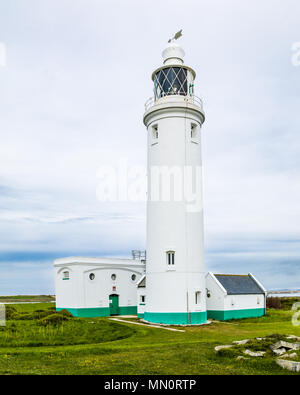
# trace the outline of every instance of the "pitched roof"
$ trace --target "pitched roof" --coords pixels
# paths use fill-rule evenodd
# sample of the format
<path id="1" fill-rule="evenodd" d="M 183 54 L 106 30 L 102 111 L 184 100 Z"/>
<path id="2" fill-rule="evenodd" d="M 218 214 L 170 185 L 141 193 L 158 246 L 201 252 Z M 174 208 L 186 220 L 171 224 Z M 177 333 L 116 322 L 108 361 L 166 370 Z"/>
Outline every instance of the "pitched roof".
<path id="1" fill-rule="evenodd" d="M 146 276 L 144 275 L 140 280 L 137 285 L 138 285 L 138 288 L 145 288 L 146 286 Z"/>
<path id="2" fill-rule="evenodd" d="M 228 295 L 254 294 L 264 294 L 264 291 L 251 275 L 237 275 L 217 274 L 213 274 L 216 278 L 226 290 Z"/>

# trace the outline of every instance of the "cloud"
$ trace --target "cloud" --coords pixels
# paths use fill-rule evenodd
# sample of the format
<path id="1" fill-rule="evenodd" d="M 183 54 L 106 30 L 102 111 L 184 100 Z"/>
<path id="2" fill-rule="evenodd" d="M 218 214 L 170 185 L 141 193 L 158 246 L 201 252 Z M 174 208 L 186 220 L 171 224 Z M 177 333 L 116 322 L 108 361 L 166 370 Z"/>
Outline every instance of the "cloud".
<path id="1" fill-rule="evenodd" d="M 188 23 L 183 24 L 183 3 L 178 0 L 154 1 L 150 4 L 138 1 L 51 0 L 0 2 L 0 40 L 5 43 L 7 51 L 7 67 L 0 68 L 0 257 L 0 279 L 8 276 L 9 288 L 2 282 L 0 292 L 32 292 L 53 287 L 51 268 L 53 258 L 62 254 L 107 255 L 129 254 L 132 248 L 145 248 L 146 214 L 145 204 L 116 203 L 103 204 L 96 199 L 97 169 L 103 165 L 115 165 L 121 157 L 128 157 L 130 165 L 146 166 L 146 133 L 142 120 L 144 102 L 152 95 L 151 72 L 161 65 L 161 52 L 171 35 L 183 27 L 182 44 L 186 53 L 186 63 L 197 69 L 196 93 L 204 99 L 206 120 L 203 130 L 204 202 L 207 268 L 222 271 L 251 271 L 261 274 L 260 280 L 272 287 L 292 287 L 298 282 L 297 251 L 300 237 L 299 186 L 300 164 L 299 160 L 300 138 L 299 88 L 300 68 L 291 64 L 291 44 L 299 39 L 299 18 L 300 6 L 298 0 L 255 0 L 246 4 L 235 0 L 186 1 L 184 7 L 188 12 Z M 18 280 L 9 283 L 10 276 L 17 276 Z M 25 265 L 16 270 L 18 261 Z M 35 262 L 34 270 L 28 262 Z"/>

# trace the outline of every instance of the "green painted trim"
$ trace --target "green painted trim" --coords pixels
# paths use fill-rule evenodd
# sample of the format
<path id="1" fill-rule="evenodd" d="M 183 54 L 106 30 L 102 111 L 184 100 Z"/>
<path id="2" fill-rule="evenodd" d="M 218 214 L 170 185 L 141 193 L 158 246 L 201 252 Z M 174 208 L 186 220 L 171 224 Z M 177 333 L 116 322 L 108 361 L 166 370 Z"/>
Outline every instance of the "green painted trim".
<path id="1" fill-rule="evenodd" d="M 63 278 L 62 280 L 64 281 L 69 280 L 71 279 L 67 278 Z"/>
<path id="2" fill-rule="evenodd" d="M 208 318 L 223 321 L 234 319 L 239 319 L 255 317 L 261 317 L 265 315 L 266 313 L 266 309 L 264 308 L 257 308 L 253 309 L 231 310 L 208 310 L 207 313 Z"/>
<path id="3" fill-rule="evenodd" d="M 110 316 L 110 309 L 109 307 L 97 308 L 66 308 L 60 307 L 62 308 L 56 308 L 57 311 L 60 311 L 64 309 L 68 310 L 74 317 L 88 317 L 92 318 L 101 317 L 105 317 Z M 137 306 L 126 306 L 122 307 L 122 305 L 119 309 L 118 315 L 136 315 L 137 313 Z"/>
<path id="4" fill-rule="evenodd" d="M 101 317 L 110 316 L 110 311 L 109 307 L 105 308 L 65 308 L 67 310 L 74 316 L 77 317 L 91 317 L 89 318 L 96 317 Z M 57 311 L 60 311 L 64 309 L 64 308 L 56 308 Z"/>
<path id="5" fill-rule="evenodd" d="M 144 318 L 144 314 L 142 314 L 138 313 L 137 316 L 139 319 L 143 319 Z"/>
<path id="6" fill-rule="evenodd" d="M 141 303 L 138 305 L 143 306 L 147 305 L 145 304 L 147 303 Z"/>
<path id="7" fill-rule="evenodd" d="M 144 312 L 144 319 L 149 322 L 153 323 L 157 323 L 173 325 L 196 325 L 206 323 L 207 319 L 207 311 L 203 312 L 193 312 L 189 313 L 189 314 L 185 312 L 181 313 L 182 312 L 176 313 L 164 313 Z"/>
<path id="8" fill-rule="evenodd" d="M 137 306 L 120 306 L 119 309 L 119 315 L 137 315 Z"/>

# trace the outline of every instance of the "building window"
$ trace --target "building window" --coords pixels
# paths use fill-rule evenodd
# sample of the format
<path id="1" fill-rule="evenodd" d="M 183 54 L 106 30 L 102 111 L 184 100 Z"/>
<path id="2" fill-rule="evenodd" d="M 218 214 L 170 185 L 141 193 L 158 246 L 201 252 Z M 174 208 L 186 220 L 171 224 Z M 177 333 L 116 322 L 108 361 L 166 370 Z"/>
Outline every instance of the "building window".
<path id="1" fill-rule="evenodd" d="M 94 280 L 95 278 L 95 274 L 93 273 L 92 272 L 89 276 L 90 281 L 91 280 Z"/>
<path id="2" fill-rule="evenodd" d="M 146 296 L 145 295 L 141 295 L 140 298 L 140 303 L 145 303 L 146 299 Z"/>
<path id="3" fill-rule="evenodd" d="M 64 271 L 63 274 L 63 280 L 69 280 L 70 278 L 70 276 L 69 271 Z"/>
<path id="4" fill-rule="evenodd" d="M 115 275 L 117 274 L 112 274 L 111 277 L 112 280 L 115 281 L 117 276 Z"/>
<path id="5" fill-rule="evenodd" d="M 173 251 L 168 251 L 167 254 L 167 265 L 171 267 L 175 265 L 175 252 Z"/>
<path id="6" fill-rule="evenodd" d="M 188 92 L 187 71 L 184 67 L 167 67 L 158 71 L 154 79 L 154 92 L 155 100 L 165 96 L 172 95 L 180 95 L 187 96 Z"/>
<path id="7" fill-rule="evenodd" d="M 136 279 L 136 275 L 134 274 L 132 274 L 131 279 L 133 281 L 137 280 Z"/>
<path id="8" fill-rule="evenodd" d="M 202 292 L 198 291 L 196 292 L 195 293 L 195 304 L 198 305 L 201 303 L 201 293 Z"/>
<path id="9" fill-rule="evenodd" d="M 197 124 L 192 123 L 191 126 L 191 137 L 192 139 L 196 139 L 198 136 L 198 129 Z"/>
<path id="10" fill-rule="evenodd" d="M 260 297 L 258 295 L 257 300 L 257 304 L 260 304 Z"/>
<path id="11" fill-rule="evenodd" d="M 159 135 L 158 130 L 158 125 L 156 124 L 157 125 L 153 125 L 152 128 L 152 139 L 154 140 L 158 140 Z"/>

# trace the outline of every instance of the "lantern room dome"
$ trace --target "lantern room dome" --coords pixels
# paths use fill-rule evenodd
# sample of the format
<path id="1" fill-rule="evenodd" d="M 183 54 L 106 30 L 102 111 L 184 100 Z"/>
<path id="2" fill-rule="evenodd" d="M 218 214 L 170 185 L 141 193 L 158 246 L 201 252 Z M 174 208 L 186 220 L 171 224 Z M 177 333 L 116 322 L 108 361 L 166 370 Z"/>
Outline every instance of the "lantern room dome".
<path id="1" fill-rule="evenodd" d="M 164 65 L 166 65 L 170 64 L 174 65 L 176 64 L 181 65 L 184 63 L 183 59 L 185 55 L 184 51 L 175 41 L 171 41 L 162 54 Z"/>

